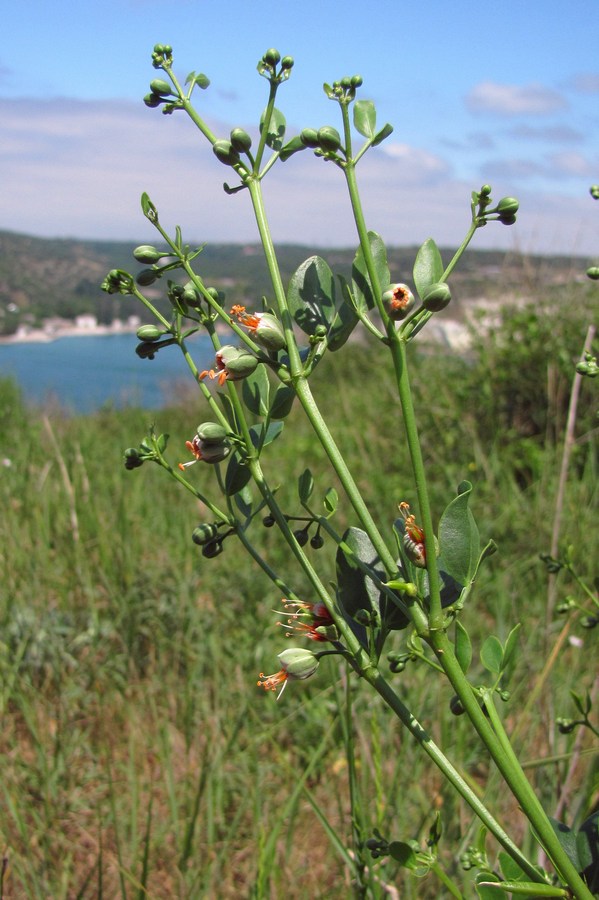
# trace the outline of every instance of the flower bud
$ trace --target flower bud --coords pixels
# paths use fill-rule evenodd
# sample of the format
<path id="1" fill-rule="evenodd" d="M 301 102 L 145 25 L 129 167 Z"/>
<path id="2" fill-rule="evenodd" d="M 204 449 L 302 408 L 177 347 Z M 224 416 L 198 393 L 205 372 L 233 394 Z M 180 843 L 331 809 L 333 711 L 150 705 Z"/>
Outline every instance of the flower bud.
<path id="1" fill-rule="evenodd" d="M 390 319 L 394 321 L 400 321 L 408 314 L 415 304 L 415 298 L 408 286 L 402 283 L 390 284 L 383 293 L 382 298 L 383 305 Z"/>
<path id="2" fill-rule="evenodd" d="M 207 422 L 198 426 L 197 431 L 197 435 L 203 447 L 210 445 L 216 445 L 221 444 L 227 437 L 227 431 L 223 426 L 218 423 L 212 422 Z"/>
<path id="3" fill-rule="evenodd" d="M 339 132 L 331 126 L 324 126 L 319 129 L 317 134 L 319 146 L 326 152 L 335 152 L 341 147 L 341 138 Z"/>
<path id="4" fill-rule="evenodd" d="M 218 540 L 210 541 L 203 546 L 202 552 L 202 556 L 206 558 L 214 558 L 219 555 L 223 552 L 223 542 Z"/>
<path id="5" fill-rule="evenodd" d="M 313 148 L 318 147 L 319 143 L 318 134 L 316 130 L 312 128 L 306 128 L 301 131 L 300 135 L 300 139 L 303 144 L 308 147 Z"/>
<path id="6" fill-rule="evenodd" d="M 515 198 L 509 197 L 505 197 L 497 204 L 497 211 L 499 215 L 499 221 L 503 224 L 509 225 L 514 223 L 516 220 L 516 214 L 519 208 L 519 203 Z"/>
<path id="7" fill-rule="evenodd" d="M 146 287 L 152 285 L 158 278 L 158 276 L 154 269 L 143 269 L 138 273 L 136 277 L 136 281 L 138 285 Z"/>
<path id="8" fill-rule="evenodd" d="M 586 272 L 588 278 L 595 280 L 599 280 L 599 266 L 594 266 L 588 268 Z"/>
<path id="9" fill-rule="evenodd" d="M 158 249 L 150 245 L 142 245 L 134 249 L 133 254 L 134 257 L 138 262 L 146 264 L 152 264 L 157 262 L 166 255 L 169 255 L 166 252 L 157 250 Z"/>
<path id="10" fill-rule="evenodd" d="M 144 342 L 154 342 L 160 339 L 163 335 L 167 333 L 166 331 L 152 324 L 148 324 L 140 327 L 136 333 L 138 339 Z"/>
<path id="11" fill-rule="evenodd" d="M 294 65 L 294 61 L 293 57 L 289 56 L 284 56 L 281 61 L 281 65 L 282 69 L 287 70 L 291 69 Z"/>
<path id="12" fill-rule="evenodd" d="M 351 85 L 353 88 L 357 88 L 361 86 L 363 83 L 363 79 L 361 75 L 355 75 L 351 77 Z"/>
<path id="13" fill-rule="evenodd" d="M 146 106 L 150 108 L 155 108 L 159 107 L 163 100 L 158 94 L 150 93 L 144 96 L 143 101 Z"/>
<path id="14" fill-rule="evenodd" d="M 274 48 L 270 48 L 264 53 L 263 60 L 269 65 L 273 67 L 277 65 L 281 58 L 280 53 Z"/>
<path id="15" fill-rule="evenodd" d="M 239 153 L 243 152 L 246 153 L 250 150 L 252 142 L 250 135 L 243 129 L 239 127 L 232 129 L 230 134 L 231 144 L 234 150 Z"/>
<path id="16" fill-rule="evenodd" d="M 214 540 L 218 533 L 218 526 L 214 523 L 204 523 L 193 530 L 192 535 L 192 541 L 199 546 L 203 546 L 210 541 Z"/>
<path id="17" fill-rule="evenodd" d="M 315 673 L 320 663 L 312 651 L 301 648 L 289 648 L 278 654 L 278 658 L 288 677 L 292 679 L 301 680 L 305 680 Z"/>
<path id="18" fill-rule="evenodd" d="M 217 355 L 223 361 L 228 380 L 240 380 L 247 377 L 254 372 L 258 364 L 257 358 L 250 353 L 241 349 L 229 347 L 230 348 L 222 348 Z"/>
<path id="19" fill-rule="evenodd" d="M 171 86 L 169 83 L 162 79 L 154 79 L 150 84 L 150 89 L 153 94 L 160 95 L 172 95 L 173 93 Z"/>
<path id="20" fill-rule="evenodd" d="M 139 450 L 136 448 L 129 448 L 124 451 L 125 466 L 127 470 L 132 470 L 143 465 L 143 461 L 140 456 Z"/>
<path id="21" fill-rule="evenodd" d="M 230 141 L 221 139 L 214 142 L 212 148 L 214 153 L 221 163 L 226 165 L 233 166 L 240 161 L 239 153 L 234 148 Z"/>
<path id="22" fill-rule="evenodd" d="M 465 713 L 465 709 L 460 699 L 456 694 L 450 700 L 450 711 L 453 715 L 457 716 L 461 716 Z"/>
<path id="23" fill-rule="evenodd" d="M 113 269 L 106 276 L 101 285 L 102 290 L 110 294 L 118 293 L 123 294 L 131 294 L 134 290 L 134 281 L 132 276 L 123 270 Z"/>
<path id="24" fill-rule="evenodd" d="M 446 283 L 437 283 L 431 285 L 422 299 L 424 308 L 434 312 L 444 309 L 449 303 L 451 299 L 451 293 L 449 287 Z"/>

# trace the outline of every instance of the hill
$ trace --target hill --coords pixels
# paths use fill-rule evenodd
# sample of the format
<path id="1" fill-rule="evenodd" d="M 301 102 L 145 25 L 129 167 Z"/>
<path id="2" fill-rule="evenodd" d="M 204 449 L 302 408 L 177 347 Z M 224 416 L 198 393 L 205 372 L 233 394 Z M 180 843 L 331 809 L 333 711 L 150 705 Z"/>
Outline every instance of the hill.
<path id="1" fill-rule="evenodd" d="M 0 335 L 12 335 L 20 325 L 39 326 L 45 319 L 56 317 L 71 319 L 83 314 L 93 314 L 100 324 L 108 324 L 116 318 L 126 319 L 132 312 L 139 313 L 139 308 L 132 309 L 130 298 L 106 295 L 98 287 L 108 270 L 119 267 L 135 273 L 140 266 L 133 260 L 132 251 L 136 245 L 132 242 L 88 241 L 69 239 L 46 239 L 0 230 Z M 512 251 L 469 250 L 452 279 L 452 287 L 458 313 L 460 301 L 484 297 L 489 300 L 507 296 L 534 292 L 535 286 L 564 284 L 581 276 L 588 264 L 585 259 L 562 256 L 522 256 Z M 268 276 L 259 245 L 207 244 L 196 264 L 206 283 L 225 291 L 231 303 L 270 294 Z M 285 282 L 301 262 L 316 253 L 326 258 L 333 271 L 349 275 L 355 248 L 314 248 L 298 245 L 282 245 L 277 250 Z M 394 279 L 409 281 L 417 247 L 389 248 L 389 262 Z M 450 247 L 441 251 L 444 259 L 449 260 L 453 252 Z M 493 282 L 499 284 L 493 297 Z"/>

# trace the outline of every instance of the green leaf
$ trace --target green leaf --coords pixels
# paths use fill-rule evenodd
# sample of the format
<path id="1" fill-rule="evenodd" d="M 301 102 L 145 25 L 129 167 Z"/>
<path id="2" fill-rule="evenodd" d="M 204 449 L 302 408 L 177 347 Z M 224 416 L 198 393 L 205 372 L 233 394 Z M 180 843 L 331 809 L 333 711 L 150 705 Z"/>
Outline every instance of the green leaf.
<path id="1" fill-rule="evenodd" d="M 480 653 L 480 658 L 483 665 L 490 673 L 498 675 L 502 672 L 503 650 L 501 643 L 497 637 L 493 635 L 489 635 L 483 643 Z"/>
<path id="2" fill-rule="evenodd" d="M 287 298 L 291 314 L 298 326 L 308 335 L 313 335 L 318 325 L 324 325 L 328 330 L 332 325 L 337 314 L 335 299 L 335 283 L 333 273 L 325 260 L 317 256 L 313 256 L 304 261 L 292 276 L 288 289 Z"/>
<path id="3" fill-rule="evenodd" d="M 468 506 L 472 485 L 468 482 L 462 482 L 458 488 L 458 495 L 452 500 L 443 513 L 439 526 L 439 549 L 446 572 L 462 585 L 467 584 L 475 574 L 479 558 L 480 546 L 480 537 L 474 518 Z"/>
<path id="4" fill-rule="evenodd" d="M 340 283 L 343 299 L 337 310 L 335 317 L 330 328 L 328 340 L 328 348 L 333 352 L 339 350 L 346 342 L 357 324 L 359 320 L 355 310 L 349 286 L 343 276 L 339 275 L 337 277 Z"/>
<path id="5" fill-rule="evenodd" d="M 577 836 L 577 849 L 581 867 L 590 890 L 599 892 L 599 811 L 593 814 L 583 822 Z"/>
<path id="6" fill-rule="evenodd" d="M 515 860 L 504 851 L 499 851 L 498 856 L 502 874 L 506 881 L 518 882 L 527 881 L 528 877 L 524 871 Z"/>
<path id="7" fill-rule="evenodd" d="M 392 841 L 388 847 L 390 856 L 403 867 L 410 869 L 418 867 L 418 861 L 416 853 L 412 847 L 408 842 Z"/>
<path id="8" fill-rule="evenodd" d="M 441 282 L 444 268 L 441 256 L 438 248 L 433 238 L 428 238 L 418 251 L 413 269 L 413 278 L 418 293 L 421 298 L 424 297 L 431 285 Z"/>
<path id="9" fill-rule="evenodd" d="M 243 401 L 248 410 L 258 416 L 262 417 L 267 415 L 269 410 L 269 397 L 270 385 L 265 366 L 258 366 L 242 383 L 242 395 Z"/>
<path id="10" fill-rule="evenodd" d="M 235 495 L 235 502 L 242 514 L 248 519 L 252 512 L 253 499 L 251 490 L 248 484 L 244 488 Z"/>
<path id="11" fill-rule="evenodd" d="M 284 419 L 290 412 L 296 395 L 295 391 L 289 386 L 282 384 L 277 387 L 269 412 L 270 418 L 275 419 Z"/>
<path id="12" fill-rule="evenodd" d="M 502 670 L 505 670 L 509 666 L 516 651 L 519 634 L 519 631 L 521 627 L 520 622 L 511 629 L 504 645 L 503 652 Z"/>
<path id="13" fill-rule="evenodd" d="M 297 152 L 307 149 L 306 145 L 300 139 L 299 135 L 297 135 L 284 145 L 281 150 L 279 157 L 284 162 Z"/>
<path id="14" fill-rule="evenodd" d="M 210 84 L 210 79 L 204 74 L 191 71 L 185 80 L 185 84 L 193 84 L 205 90 Z"/>
<path id="15" fill-rule="evenodd" d="M 564 824 L 549 816 L 549 820 L 554 831 L 563 849 L 579 873 L 582 869 L 581 862 L 579 857 L 577 841 L 577 833 Z"/>
<path id="16" fill-rule="evenodd" d="M 455 651 L 458 662 L 463 673 L 467 675 L 472 659 L 472 645 L 468 633 L 462 624 L 456 620 L 455 643 Z"/>
<path id="17" fill-rule="evenodd" d="M 314 489 L 314 479 L 310 469 L 306 468 L 300 476 L 298 480 L 298 493 L 300 501 L 303 504 L 307 503 Z"/>
<path id="18" fill-rule="evenodd" d="M 376 111 L 374 103 L 369 100 L 359 100 L 354 103 L 353 110 L 353 119 L 356 130 L 366 138 L 373 138 L 375 134 L 376 120 Z"/>
<path id="19" fill-rule="evenodd" d="M 279 110 L 274 108 L 268 124 L 268 130 L 266 140 L 266 144 L 273 150 L 278 151 L 282 149 L 286 126 L 286 120 L 284 114 Z M 264 110 L 260 122 L 260 132 L 262 132 L 265 126 L 265 117 L 268 110 Z"/>
<path id="20" fill-rule="evenodd" d="M 227 496 L 231 497 L 243 490 L 251 478 L 251 474 L 247 465 L 243 464 L 238 453 L 234 452 L 231 456 L 228 464 L 225 479 L 225 491 Z"/>
<path id="21" fill-rule="evenodd" d="M 375 136 L 371 143 L 371 146 L 377 146 L 389 136 L 390 136 L 393 131 L 393 126 L 387 123 L 383 127 Z"/>
<path id="22" fill-rule="evenodd" d="M 336 490 L 332 487 L 327 490 L 323 501 L 326 509 L 331 515 L 336 511 L 338 503 L 338 494 Z"/>
<path id="23" fill-rule="evenodd" d="M 477 892 L 482 900 L 495 900 L 495 898 L 505 898 L 508 893 L 514 896 L 522 896 L 533 900 L 544 897 L 569 897 L 568 892 L 556 886 L 534 882 L 493 881 L 487 874 L 477 876 L 476 880 Z"/>
<path id="24" fill-rule="evenodd" d="M 266 446 L 274 441 L 281 433 L 284 427 L 284 423 L 280 421 L 269 422 L 267 426 L 264 423 L 251 426 L 249 430 L 253 445 L 257 448 L 259 452 Z"/>
<path id="25" fill-rule="evenodd" d="M 408 620 L 404 614 L 375 584 L 365 571 L 356 564 L 357 559 L 383 583 L 386 577 L 385 571 L 380 562 L 378 554 L 366 532 L 356 527 L 351 527 L 346 530 L 336 556 L 336 569 L 339 601 L 347 614 L 352 618 L 361 609 L 378 611 L 387 628 L 392 629 L 401 629 L 406 627 Z"/>
<path id="26" fill-rule="evenodd" d="M 356 251 L 352 268 L 353 291 L 357 301 L 369 309 L 373 309 L 375 305 L 375 300 L 370 278 L 361 246 Z M 375 269 L 378 278 L 380 290 L 384 290 L 390 282 L 390 274 L 387 262 L 387 254 L 385 245 L 381 237 L 376 232 L 368 232 L 368 236 Z"/>

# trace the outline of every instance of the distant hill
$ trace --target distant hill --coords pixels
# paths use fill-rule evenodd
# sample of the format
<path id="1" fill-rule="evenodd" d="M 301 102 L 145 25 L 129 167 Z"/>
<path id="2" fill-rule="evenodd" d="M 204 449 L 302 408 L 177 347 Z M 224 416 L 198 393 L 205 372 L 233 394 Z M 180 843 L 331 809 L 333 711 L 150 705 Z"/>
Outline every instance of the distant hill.
<path id="1" fill-rule="evenodd" d="M 142 313 L 137 304 L 133 308 L 131 298 L 104 294 L 99 286 L 106 273 L 113 268 L 121 268 L 134 273 L 142 267 L 132 258 L 133 242 L 85 241 L 70 239 L 46 239 L 0 230 L 0 334 L 12 334 L 20 324 L 40 325 L 43 320 L 55 316 L 68 319 L 86 313 L 94 314 L 100 324 L 107 324 L 116 318 L 126 319 L 131 313 Z M 453 295 L 458 302 L 483 296 L 492 299 L 523 292 L 534 293 L 539 287 L 566 283 L 582 276 L 588 263 L 585 259 L 562 256 L 522 256 L 512 251 L 469 250 L 452 278 Z M 257 306 L 262 295 L 271 296 L 267 272 L 259 245 L 208 244 L 196 261 L 196 268 L 206 283 L 225 291 L 231 303 L 254 300 Z M 316 248 L 297 245 L 281 245 L 277 251 L 285 283 L 303 259 L 315 254 L 323 256 L 335 272 L 349 276 L 355 248 Z M 409 282 L 417 247 L 388 248 L 390 268 L 394 279 Z M 443 260 L 450 261 L 453 251 L 449 248 L 442 249 Z M 168 307 L 168 300 L 156 302 L 165 311 Z"/>

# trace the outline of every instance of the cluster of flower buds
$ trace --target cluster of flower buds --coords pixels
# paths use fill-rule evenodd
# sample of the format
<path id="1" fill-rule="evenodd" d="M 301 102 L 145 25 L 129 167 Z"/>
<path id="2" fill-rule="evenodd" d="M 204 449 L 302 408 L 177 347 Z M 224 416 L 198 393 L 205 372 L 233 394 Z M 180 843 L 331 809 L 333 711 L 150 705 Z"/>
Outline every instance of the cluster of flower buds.
<path id="1" fill-rule="evenodd" d="M 171 85 L 163 79 L 154 79 L 150 84 L 150 93 L 144 96 L 143 100 L 145 105 L 151 108 L 157 108 L 162 104 L 173 103 L 171 98 L 175 98 L 176 94 L 172 89 Z"/>
<path id="2" fill-rule="evenodd" d="M 309 542 L 312 549 L 317 550 L 321 549 L 324 545 L 324 540 L 321 533 L 320 525 L 318 525 L 314 534 L 310 538 L 310 529 L 315 524 L 315 520 L 311 518 L 298 517 L 285 515 L 286 522 L 308 522 L 303 527 L 295 529 L 293 535 L 300 546 L 303 547 Z M 263 518 L 263 525 L 268 528 L 273 527 L 275 523 L 275 519 L 270 513 Z"/>
<path id="3" fill-rule="evenodd" d="M 124 455 L 125 466 L 127 470 L 132 470 L 140 467 L 146 461 L 155 461 L 163 453 L 167 446 L 168 438 L 168 434 L 155 435 L 152 433 L 148 438 L 144 438 L 140 443 L 139 448 L 129 448 L 125 450 Z"/>
<path id="4" fill-rule="evenodd" d="M 275 353 L 285 348 L 286 344 L 285 335 L 281 322 L 274 314 L 265 312 L 248 313 L 243 305 L 234 305 L 231 310 L 231 315 L 236 316 L 241 325 L 247 328 L 249 333 L 255 341 L 268 351 Z"/>
<path id="5" fill-rule="evenodd" d="M 348 104 L 354 100 L 356 91 L 362 84 L 363 80 L 359 74 L 352 76 L 344 76 L 341 80 L 333 82 L 332 86 L 325 83 L 323 88 L 328 98 L 344 104 Z"/>
<path id="6" fill-rule="evenodd" d="M 196 527 L 192 533 L 192 541 L 197 545 L 202 547 L 202 555 L 206 558 L 214 558 L 223 552 L 223 545 L 224 539 L 233 533 L 233 529 L 228 528 L 224 533 L 220 530 L 224 527 L 227 528 L 227 524 L 223 522 L 215 522 L 211 523 L 204 523 Z"/>
<path id="7" fill-rule="evenodd" d="M 312 651 L 301 648 L 290 648 L 277 655 L 282 668 L 276 673 L 268 676 L 260 673 L 257 685 L 267 691 L 280 689 L 276 699 L 279 699 L 286 685 L 289 680 L 305 680 L 315 673 L 319 665 L 319 661 L 317 657 Z"/>
<path id="8" fill-rule="evenodd" d="M 171 66 L 173 61 L 172 46 L 168 45 L 156 44 L 153 49 L 152 56 L 152 64 L 154 68 L 159 69 L 165 66 Z"/>
<path id="9" fill-rule="evenodd" d="M 314 149 L 316 153 L 335 155 L 341 147 L 342 141 L 340 134 L 333 126 L 324 126 L 317 130 L 312 128 L 304 128 L 301 132 L 299 136 L 301 143 L 306 147 Z"/>
<path id="10" fill-rule="evenodd" d="M 191 441 L 186 441 L 186 447 L 195 458 L 185 463 L 179 463 L 179 468 L 183 471 L 188 467 L 199 461 L 212 464 L 218 463 L 224 460 L 231 451 L 227 430 L 220 423 L 208 422 L 198 426 L 196 434 Z"/>
<path id="11" fill-rule="evenodd" d="M 125 295 L 133 294 L 135 289 L 134 280 L 131 274 L 122 270 L 114 269 L 107 274 L 101 284 L 101 289 L 105 292 L 111 294 L 119 293 Z"/>
<path id="12" fill-rule="evenodd" d="M 215 356 L 215 364 L 213 369 L 205 370 L 200 373 L 200 379 L 208 378 L 216 380 L 221 387 L 227 381 L 241 380 L 252 374 L 258 365 L 258 359 L 247 350 L 229 345 L 225 345 L 218 350 Z"/>
<path id="13" fill-rule="evenodd" d="M 512 197 L 503 197 L 495 207 L 490 208 L 492 202 L 491 193 L 492 189 L 490 185 L 486 184 L 481 187 L 479 192 L 472 192 L 472 204 L 473 210 L 477 208 L 476 220 L 479 226 L 485 225 L 490 221 L 498 221 L 506 225 L 510 225 L 515 223 L 519 205 L 518 200 Z"/>
<path id="14" fill-rule="evenodd" d="M 259 74 L 266 78 L 272 83 L 280 83 L 289 78 L 291 70 L 294 64 L 294 59 L 290 56 L 286 56 L 282 58 L 278 50 L 274 48 L 270 48 L 264 54 L 257 65 L 257 70 Z M 280 62 L 280 67 L 277 71 L 277 67 Z"/>

